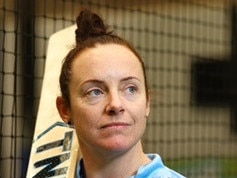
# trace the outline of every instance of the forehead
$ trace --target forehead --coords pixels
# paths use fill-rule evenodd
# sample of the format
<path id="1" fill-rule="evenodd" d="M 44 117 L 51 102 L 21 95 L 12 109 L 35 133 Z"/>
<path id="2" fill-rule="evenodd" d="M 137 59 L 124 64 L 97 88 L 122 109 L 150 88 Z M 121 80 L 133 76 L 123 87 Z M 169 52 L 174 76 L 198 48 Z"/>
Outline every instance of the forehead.
<path id="1" fill-rule="evenodd" d="M 76 57 L 73 63 L 72 70 L 72 74 L 74 77 L 78 77 L 82 76 L 84 77 L 101 76 L 112 75 L 110 76 L 129 75 L 134 75 L 138 77 L 142 77 L 143 79 L 143 73 L 141 63 L 135 54 L 129 49 L 128 48 L 121 45 L 113 44 L 107 44 L 105 45 L 98 45 L 94 48 L 89 48 L 85 50 L 79 55 Z"/>

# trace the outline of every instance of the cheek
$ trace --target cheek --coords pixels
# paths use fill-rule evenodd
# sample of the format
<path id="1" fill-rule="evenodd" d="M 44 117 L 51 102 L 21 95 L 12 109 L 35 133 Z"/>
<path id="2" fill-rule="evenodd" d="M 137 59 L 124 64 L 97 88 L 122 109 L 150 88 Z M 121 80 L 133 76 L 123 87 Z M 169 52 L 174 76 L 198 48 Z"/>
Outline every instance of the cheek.
<path id="1" fill-rule="evenodd" d="M 137 111 L 136 112 L 140 114 L 140 118 L 143 118 L 143 115 L 145 117 L 149 112 L 149 106 L 146 100 L 145 99 L 141 99 L 140 102 L 133 104 Z"/>
<path id="2" fill-rule="evenodd" d="M 130 114 L 131 118 L 135 121 L 134 122 L 142 127 L 142 126 L 146 125 L 146 124 L 147 118 L 146 120 L 147 110 L 145 106 L 147 105 L 142 104 L 138 105 L 138 104 L 135 105 L 134 103 L 134 107 L 131 111 L 130 109 Z"/>
<path id="3" fill-rule="evenodd" d="M 147 121 L 147 117 L 146 117 L 148 112 L 147 111 L 146 107 L 145 106 L 147 105 L 142 104 L 141 106 L 140 104 L 140 109 L 137 109 L 136 113 L 135 111 L 135 116 L 134 116 L 136 119 L 135 123 L 139 125 L 138 126 L 141 130 L 143 132 L 142 130 L 145 130 Z M 142 108 L 144 109 L 141 109 Z"/>
<path id="4" fill-rule="evenodd" d="M 96 112 L 92 110 L 87 110 L 83 108 L 78 109 L 73 114 L 74 125 L 77 135 L 78 140 L 79 138 L 79 142 L 87 143 L 91 143 L 91 144 L 96 141 L 93 139 L 95 139 L 97 135 L 98 119 L 96 118 L 99 118 L 98 114 L 96 114 Z"/>
<path id="5" fill-rule="evenodd" d="M 72 113 L 72 119 L 74 124 L 77 130 L 78 129 L 85 129 L 89 127 L 91 127 L 96 124 L 98 115 L 98 112 L 94 109 L 89 108 L 91 107 L 83 107 L 83 105 L 79 106 L 81 107 L 77 107 L 73 108 Z"/>
<path id="6" fill-rule="evenodd" d="M 84 137 L 89 133 L 87 132 L 93 129 L 90 129 L 96 126 L 93 125 L 94 123 L 92 119 L 93 117 L 93 113 L 89 112 L 87 112 L 84 110 L 76 110 L 78 111 L 74 112 L 73 117 L 73 123 L 76 131 L 79 138 Z"/>

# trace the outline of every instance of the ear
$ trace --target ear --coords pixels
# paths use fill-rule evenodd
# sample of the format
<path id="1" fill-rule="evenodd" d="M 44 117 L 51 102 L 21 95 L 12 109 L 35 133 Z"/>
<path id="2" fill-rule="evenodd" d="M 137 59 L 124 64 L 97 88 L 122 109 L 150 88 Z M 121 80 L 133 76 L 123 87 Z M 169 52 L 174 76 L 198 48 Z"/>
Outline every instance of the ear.
<path id="1" fill-rule="evenodd" d="M 57 96 L 56 103 L 57 109 L 59 113 L 60 116 L 65 123 L 67 123 L 71 122 L 70 119 L 71 119 L 70 112 L 70 108 L 68 104 L 65 99 L 61 96 L 59 96 L 58 98 Z"/>

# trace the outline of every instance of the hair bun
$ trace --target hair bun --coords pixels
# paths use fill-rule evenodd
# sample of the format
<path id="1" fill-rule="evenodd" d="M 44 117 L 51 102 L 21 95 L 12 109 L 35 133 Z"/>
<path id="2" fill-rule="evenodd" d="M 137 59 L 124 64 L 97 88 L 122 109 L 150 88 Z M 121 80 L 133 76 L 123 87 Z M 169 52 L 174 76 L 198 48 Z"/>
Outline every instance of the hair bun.
<path id="1" fill-rule="evenodd" d="M 85 9 L 83 10 L 82 10 L 76 20 L 77 28 L 75 32 L 76 34 L 76 42 L 77 44 L 89 38 L 109 34 L 107 31 L 107 27 L 104 24 L 103 20 L 96 14 L 91 12 L 90 10 Z"/>

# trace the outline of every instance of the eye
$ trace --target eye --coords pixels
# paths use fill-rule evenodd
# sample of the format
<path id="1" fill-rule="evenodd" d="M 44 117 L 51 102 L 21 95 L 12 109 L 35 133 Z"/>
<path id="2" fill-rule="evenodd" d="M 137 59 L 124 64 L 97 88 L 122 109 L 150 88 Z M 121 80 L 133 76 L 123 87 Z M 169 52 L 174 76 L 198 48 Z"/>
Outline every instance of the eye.
<path id="1" fill-rule="evenodd" d="M 99 89 L 92 89 L 87 92 L 87 96 L 92 97 L 94 97 L 102 95 L 104 93 Z"/>
<path id="2" fill-rule="evenodd" d="M 126 88 L 125 93 L 129 94 L 133 94 L 137 92 L 137 88 L 134 86 L 130 86 Z"/>

